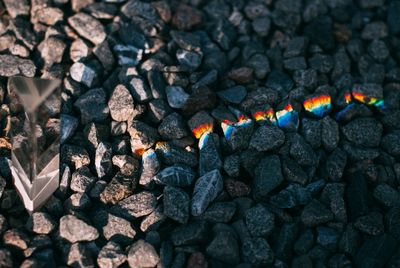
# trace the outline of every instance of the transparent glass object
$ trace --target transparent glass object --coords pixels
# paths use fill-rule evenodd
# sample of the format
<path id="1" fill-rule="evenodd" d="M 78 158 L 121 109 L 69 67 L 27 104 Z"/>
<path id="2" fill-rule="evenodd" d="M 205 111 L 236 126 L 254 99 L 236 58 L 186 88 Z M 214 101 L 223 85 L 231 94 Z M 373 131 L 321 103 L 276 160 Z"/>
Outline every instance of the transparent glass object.
<path id="1" fill-rule="evenodd" d="M 11 134 L 12 148 L 11 156 L 12 160 L 11 170 L 15 186 L 22 199 L 25 206 L 28 211 L 34 211 L 46 201 L 59 186 L 60 134 L 60 124 L 59 113 L 61 105 L 61 99 L 59 86 L 61 81 L 35 78 L 17 77 L 13 77 L 9 79 L 8 86 L 12 110 Z"/>

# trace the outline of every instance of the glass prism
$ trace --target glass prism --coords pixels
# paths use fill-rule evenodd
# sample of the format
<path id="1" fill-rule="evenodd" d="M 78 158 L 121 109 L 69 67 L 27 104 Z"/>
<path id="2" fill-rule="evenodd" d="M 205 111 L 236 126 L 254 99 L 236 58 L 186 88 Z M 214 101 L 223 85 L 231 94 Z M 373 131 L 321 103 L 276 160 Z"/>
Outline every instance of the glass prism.
<path id="1" fill-rule="evenodd" d="M 60 87 L 61 80 L 54 80 L 34 78 L 18 77 L 11 77 L 8 82 L 8 87 L 10 99 L 11 115 L 11 131 L 12 151 L 11 155 L 12 161 L 11 170 L 15 186 L 25 206 L 28 211 L 34 211 L 46 201 L 59 186 L 60 132 L 60 121 L 59 116 L 61 104 Z"/>

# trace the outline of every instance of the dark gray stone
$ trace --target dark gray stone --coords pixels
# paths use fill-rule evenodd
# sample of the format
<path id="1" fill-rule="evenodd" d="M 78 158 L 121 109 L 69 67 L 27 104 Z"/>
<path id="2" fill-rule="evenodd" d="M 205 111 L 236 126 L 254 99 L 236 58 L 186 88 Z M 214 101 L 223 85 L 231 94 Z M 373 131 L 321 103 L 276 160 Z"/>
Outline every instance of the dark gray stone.
<path id="1" fill-rule="evenodd" d="M 378 212 L 371 212 L 365 216 L 361 216 L 355 221 L 354 226 L 362 232 L 367 233 L 365 234 L 376 236 L 376 235 L 380 235 L 384 233 L 384 227 L 382 214 Z"/>
<path id="2" fill-rule="evenodd" d="M 278 128 L 279 127 L 266 125 L 258 128 L 254 133 L 251 139 L 250 143 L 250 147 L 255 149 L 259 151 L 267 151 L 274 150 L 280 147 L 285 141 L 285 135 L 283 131 Z"/>
<path id="3" fill-rule="evenodd" d="M 265 239 L 260 237 L 254 238 L 248 238 L 245 239 L 242 245 L 242 252 L 244 261 L 251 264 L 255 266 L 264 266 L 270 264 L 274 261 L 274 254 L 268 243 Z"/>
<path id="4" fill-rule="evenodd" d="M 179 114 L 174 112 L 165 117 L 161 123 L 158 128 L 158 132 L 159 132 L 161 137 L 166 140 L 173 139 L 180 139 L 188 135 L 188 133 L 185 127 L 183 119 Z"/>
<path id="5" fill-rule="evenodd" d="M 359 267 L 371 268 L 374 267 L 381 268 L 385 266 L 385 264 L 393 254 L 396 248 L 396 244 L 397 244 L 396 240 L 387 234 L 382 235 L 368 238 L 363 244 L 357 253 L 355 260 L 355 264 Z"/>
<path id="6" fill-rule="evenodd" d="M 205 211 L 208 206 L 218 195 L 222 191 L 223 187 L 223 180 L 221 175 L 218 170 L 214 170 L 205 174 L 196 181 L 193 192 L 191 208 L 191 212 L 193 216 L 197 216 L 201 215 Z"/>
<path id="7" fill-rule="evenodd" d="M 97 175 L 100 179 L 111 174 L 112 170 L 112 147 L 110 144 L 101 142 L 96 149 L 95 160 L 95 164 Z"/>
<path id="8" fill-rule="evenodd" d="M 199 143 L 199 175 L 201 176 L 215 169 L 221 170 L 223 163 L 220 155 L 219 140 L 219 135 L 212 133 L 206 133 L 201 136 Z"/>
<path id="9" fill-rule="evenodd" d="M 317 156 L 310 145 L 299 135 L 295 134 L 291 141 L 290 150 L 290 155 L 301 165 L 308 166 L 312 166 L 317 164 L 318 162 Z"/>
<path id="10" fill-rule="evenodd" d="M 141 154 L 147 149 L 154 145 L 159 139 L 159 136 L 157 130 L 143 122 L 137 120 L 133 120 L 128 122 L 128 132 L 131 138 L 130 139 L 131 149 L 134 154 Z"/>
<path id="11" fill-rule="evenodd" d="M 289 157 L 285 157 L 282 162 L 282 171 L 284 175 L 286 180 L 293 182 L 299 183 L 303 185 L 307 183 L 308 179 L 308 175 L 307 174 L 297 162 L 290 159 Z"/>
<path id="12" fill-rule="evenodd" d="M 260 161 L 255 169 L 255 175 L 253 183 L 253 192 L 254 198 L 259 199 L 265 198 L 268 194 L 282 183 L 284 179 L 281 170 L 281 163 L 279 157 L 276 155 L 270 155 L 272 156 L 267 156 L 260 160 Z"/>
<path id="13" fill-rule="evenodd" d="M 195 178 L 195 173 L 190 167 L 182 165 L 174 165 L 176 166 L 171 166 L 166 168 L 161 171 L 155 176 L 153 178 L 154 181 L 158 183 L 171 186 L 184 187 L 189 186 L 194 182 Z"/>
<path id="14" fill-rule="evenodd" d="M 138 218 L 149 214 L 155 210 L 157 201 L 155 196 L 152 193 L 145 191 L 132 195 L 126 198 L 121 201 L 113 208 L 116 213 L 124 217 L 131 218 Z"/>
<path id="15" fill-rule="evenodd" d="M 270 234 L 274 228 L 275 220 L 275 216 L 263 206 L 260 204 L 247 210 L 245 214 L 245 222 L 248 229 L 250 233 L 253 237 L 264 237 Z"/>
<path id="16" fill-rule="evenodd" d="M 329 179 L 333 180 L 334 181 L 338 181 L 342 179 L 343 174 L 347 161 L 347 156 L 346 152 L 339 148 L 336 148 L 328 157 L 326 161 L 326 171 Z"/>
<path id="17" fill-rule="evenodd" d="M 332 212 L 325 208 L 325 206 L 318 201 L 316 200 L 312 200 L 303 210 L 301 214 L 301 221 L 307 226 L 314 226 L 331 221 L 332 220 L 334 215 L 333 216 Z"/>
<path id="18" fill-rule="evenodd" d="M 384 136 L 381 141 L 381 145 L 383 149 L 393 156 L 396 157 L 400 156 L 400 130 L 396 130 Z"/>
<path id="19" fill-rule="evenodd" d="M 145 82 L 144 80 L 139 77 L 134 77 L 130 80 L 129 85 L 132 95 L 135 99 L 136 100 L 140 102 L 144 102 L 149 100 L 153 97 L 152 96 L 151 92 L 148 86 Z"/>
<path id="20" fill-rule="evenodd" d="M 167 86 L 166 89 L 166 93 L 168 102 L 171 107 L 179 109 L 184 107 L 186 103 L 189 98 L 189 94 L 185 92 L 183 88 L 179 86 Z"/>
<path id="21" fill-rule="evenodd" d="M 206 241 L 208 238 L 209 231 L 209 227 L 206 221 L 196 221 L 190 222 L 188 224 L 180 226 L 173 230 L 170 237 L 172 242 L 174 246 L 193 245 Z"/>
<path id="22" fill-rule="evenodd" d="M 339 141 L 339 127 L 336 121 L 334 121 L 331 117 L 327 116 L 322 120 L 321 129 L 322 144 L 327 151 L 331 151 L 335 149 L 338 145 Z"/>
<path id="23" fill-rule="evenodd" d="M 211 204 L 204 213 L 203 215 L 203 219 L 207 220 L 209 222 L 216 222 L 214 223 L 223 222 L 229 222 L 232 218 L 234 215 L 236 211 L 236 204 L 233 202 L 216 202 L 218 203 Z"/>
<path id="24" fill-rule="evenodd" d="M 231 232 L 219 232 L 214 238 L 208 246 L 207 245 L 206 251 L 209 256 L 225 263 L 232 264 L 232 265 L 236 264 L 240 262 L 239 246 L 237 241 L 235 237 L 233 236 Z"/>
<path id="25" fill-rule="evenodd" d="M 81 123 L 86 124 L 90 122 L 103 122 L 109 115 L 109 110 L 106 104 L 106 94 L 102 88 L 95 88 L 97 89 L 92 89 L 88 91 L 84 94 L 80 96 L 74 104 L 74 106 L 80 110 L 81 116 Z"/>
<path id="26" fill-rule="evenodd" d="M 218 96 L 223 100 L 227 102 L 236 104 L 240 104 L 247 94 L 247 91 L 245 87 L 243 86 L 237 85 L 239 86 L 236 86 L 217 92 Z"/>
<path id="27" fill-rule="evenodd" d="M 184 224 L 188 221 L 190 213 L 189 214 L 190 199 L 189 195 L 184 191 L 178 188 L 171 186 L 165 186 L 163 193 L 164 215 L 180 223 Z"/>
<path id="28" fill-rule="evenodd" d="M 311 193 L 304 187 L 298 184 L 290 184 L 289 186 L 281 191 L 277 194 L 272 196 L 270 199 L 271 204 L 272 204 L 279 208 L 292 208 L 301 205 L 305 205 L 309 203 L 311 199 Z"/>
<path id="29" fill-rule="evenodd" d="M 317 234 L 317 243 L 333 251 L 335 250 L 339 239 L 339 234 L 335 229 L 322 226 L 320 226 L 316 228 Z"/>

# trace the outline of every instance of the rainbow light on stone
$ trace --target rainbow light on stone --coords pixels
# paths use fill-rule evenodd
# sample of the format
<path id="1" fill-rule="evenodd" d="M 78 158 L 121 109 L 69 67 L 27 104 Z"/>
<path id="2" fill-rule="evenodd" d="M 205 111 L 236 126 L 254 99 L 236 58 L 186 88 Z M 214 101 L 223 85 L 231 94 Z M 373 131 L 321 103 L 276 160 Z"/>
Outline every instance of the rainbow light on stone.
<path id="1" fill-rule="evenodd" d="M 347 104 L 351 103 L 352 99 L 350 92 L 346 92 L 344 95 L 346 105 Z"/>
<path id="2" fill-rule="evenodd" d="M 143 153 L 142 157 L 145 159 L 153 158 L 156 157 L 156 154 L 154 150 L 152 149 L 151 149 L 147 150 L 147 151 Z"/>
<path id="3" fill-rule="evenodd" d="M 317 116 L 322 117 L 326 115 L 330 111 L 331 107 L 331 97 L 327 94 L 323 94 L 325 95 L 321 95 L 315 96 L 305 100 L 303 103 L 304 109 L 309 112 Z"/>
<path id="4" fill-rule="evenodd" d="M 361 93 L 357 92 L 352 92 L 353 98 L 358 101 L 365 104 L 374 106 L 378 108 L 383 109 L 385 108 L 384 104 L 384 100 L 373 97 L 368 97 Z"/>
<path id="5" fill-rule="evenodd" d="M 293 108 L 291 104 L 287 104 L 284 109 L 276 112 L 276 116 L 278 124 L 278 126 L 284 128 L 288 126 L 296 120 L 297 120 L 296 124 L 296 128 L 297 128 L 298 122 L 298 115 L 297 113 Z"/>
<path id="6" fill-rule="evenodd" d="M 233 132 L 236 128 L 245 127 L 249 126 L 252 122 L 252 120 L 248 117 L 237 110 L 232 108 L 231 111 L 233 111 L 237 116 L 238 120 L 239 121 L 235 123 L 228 120 L 223 120 L 221 124 L 221 127 L 224 133 L 225 138 L 228 139 L 230 138 Z"/>
<path id="7" fill-rule="evenodd" d="M 253 113 L 253 117 L 257 122 L 264 121 L 268 121 L 274 124 L 276 124 L 276 121 L 273 109 L 271 108 L 269 108 L 269 109 L 261 111 L 257 111 Z"/>
<path id="8" fill-rule="evenodd" d="M 208 140 L 210 136 L 211 132 L 205 132 L 200 138 L 198 144 L 200 150 L 203 149 Z"/>
<path id="9" fill-rule="evenodd" d="M 198 139 L 205 133 L 209 133 L 213 131 L 213 124 L 211 123 L 204 123 L 206 124 L 202 124 L 192 130 L 192 132 L 197 139 Z"/>

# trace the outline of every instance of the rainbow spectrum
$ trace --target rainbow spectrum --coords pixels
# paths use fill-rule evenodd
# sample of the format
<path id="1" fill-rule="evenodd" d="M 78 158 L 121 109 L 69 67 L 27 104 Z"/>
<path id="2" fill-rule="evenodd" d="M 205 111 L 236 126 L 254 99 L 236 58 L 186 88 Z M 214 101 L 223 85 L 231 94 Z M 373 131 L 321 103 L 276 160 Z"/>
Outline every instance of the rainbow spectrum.
<path id="1" fill-rule="evenodd" d="M 268 109 L 259 111 L 257 111 L 253 113 L 253 117 L 257 122 L 268 121 L 273 124 L 276 124 L 276 120 L 273 109 L 271 108 Z"/>
<path id="2" fill-rule="evenodd" d="M 209 133 L 213 131 L 213 124 L 211 123 L 204 123 L 206 124 L 202 124 L 192 130 L 193 135 L 198 139 L 205 133 Z"/>
<path id="3" fill-rule="evenodd" d="M 237 117 L 238 118 L 238 122 L 234 123 L 235 122 L 230 122 L 229 120 L 225 120 L 221 123 L 221 127 L 224 133 L 225 138 L 228 139 L 230 138 L 233 132 L 236 128 L 245 127 L 251 124 L 252 122 L 252 120 L 248 117 L 246 115 L 239 113 L 241 112 L 235 109 L 230 110 L 233 111 Z"/>
<path id="4" fill-rule="evenodd" d="M 299 123 L 298 120 L 298 115 L 297 111 L 295 111 L 290 103 L 289 103 L 283 109 L 276 112 L 276 116 L 278 124 L 279 127 L 286 128 L 292 125 L 297 129 Z"/>
<path id="5" fill-rule="evenodd" d="M 380 108 L 384 108 L 384 101 L 385 100 L 372 97 L 368 97 L 361 93 L 357 92 L 352 92 L 352 95 L 354 99 L 362 103 L 366 103 L 365 104 L 374 106 Z"/>
<path id="6" fill-rule="evenodd" d="M 329 113 L 329 112 L 331 108 L 331 97 L 327 94 L 323 94 L 325 95 L 320 95 L 309 98 L 304 101 L 303 104 L 305 110 L 319 117 L 322 117 Z"/>

